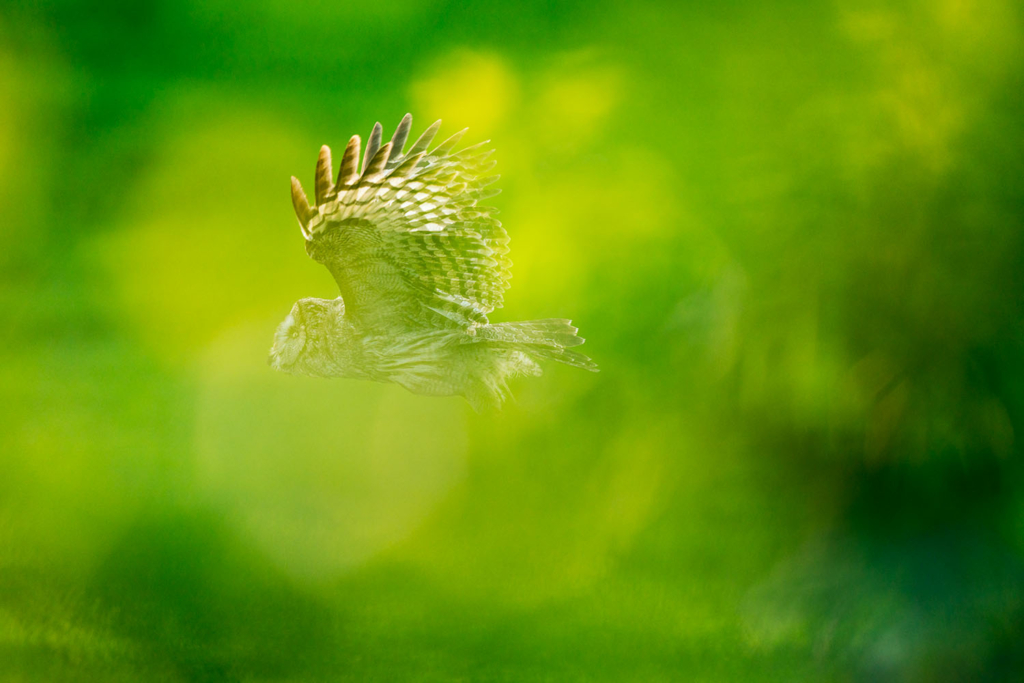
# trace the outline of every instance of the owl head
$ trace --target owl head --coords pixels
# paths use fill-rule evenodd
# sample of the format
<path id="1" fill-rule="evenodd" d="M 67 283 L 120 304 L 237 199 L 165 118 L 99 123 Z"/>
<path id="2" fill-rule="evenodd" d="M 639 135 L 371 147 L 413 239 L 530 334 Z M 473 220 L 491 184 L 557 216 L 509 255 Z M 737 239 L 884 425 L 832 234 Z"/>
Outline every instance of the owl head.
<path id="1" fill-rule="evenodd" d="M 341 297 L 333 300 L 306 298 L 296 302 L 288 315 L 277 328 L 273 344 L 267 361 L 273 369 L 291 373 L 319 375 L 329 374 L 333 354 L 331 346 L 345 339 L 350 325 L 344 318 L 345 308 Z"/>

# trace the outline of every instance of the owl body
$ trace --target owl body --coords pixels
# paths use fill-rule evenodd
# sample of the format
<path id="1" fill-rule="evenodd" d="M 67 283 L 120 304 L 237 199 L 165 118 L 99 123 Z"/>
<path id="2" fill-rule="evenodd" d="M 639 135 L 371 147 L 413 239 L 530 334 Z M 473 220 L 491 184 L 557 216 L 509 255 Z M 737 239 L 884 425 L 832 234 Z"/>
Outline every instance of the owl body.
<path id="1" fill-rule="evenodd" d="M 507 379 L 521 375 L 540 375 L 541 369 L 529 354 L 515 347 L 521 343 L 528 346 L 528 335 L 517 332 L 512 324 L 482 326 L 470 332 L 453 328 L 427 329 L 411 325 L 384 333 L 362 329 L 345 318 L 344 304 L 339 300 L 304 299 L 297 302 L 276 333 L 269 361 L 275 370 L 324 378 L 351 378 L 398 384 L 416 394 L 435 396 L 462 395 L 478 410 L 498 406 L 508 395 Z M 565 328 L 564 333 L 571 334 L 567 321 L 530 321 L 529 326 L 542 322 L 553 329 Z"/>
<path id="2" fill-rule="evenodd" d="M 451 153 L 462 132 L 427 151 L 440 123 L 433 124 L 407 152 L 402 152 L 412 121 L 407 114 L 390 142 L 381 146 L 380 123 L 372 131 L 360 168 L 360 138 L 354 135 L 346 148 L 337 181 L 332 180 L 330 149 L 323 146 L 317 166 L 314 205 L 310 204 L 298 181 L 292 178 L 292 198 L 309 256 L 329 269 L 342 295 L 336 299 L 301 299 L 277 330 L 269 361 L 276 370 L 320 377 L 340 377 L 396 383 L 419 395 L 462 395 L 477 409 L 499 405 L 509 396 L 507 379 L 520 375 L 540 375 L 539 359 L 552 360 L 593 371 L 598 369 L 588 357 L 571 349 L 584 341 L 565 318 L 491 324 L 487 314 L 501 306 L 510 275 L 507 232 L 493 216 L 495 210 L 478 202 L 497 193 L 486 188 L 497 177 L 484 175 L 495 163 L 486 161 L 491 152 L 478 145 Z"/>

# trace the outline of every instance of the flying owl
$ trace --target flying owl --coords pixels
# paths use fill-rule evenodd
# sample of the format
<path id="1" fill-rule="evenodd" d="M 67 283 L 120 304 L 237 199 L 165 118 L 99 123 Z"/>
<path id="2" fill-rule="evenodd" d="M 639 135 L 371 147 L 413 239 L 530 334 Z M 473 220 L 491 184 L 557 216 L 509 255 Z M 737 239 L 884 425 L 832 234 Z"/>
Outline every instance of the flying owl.
<path id="1" fill-rule="evenodd" d="M 501 404 L 509 396 L 508 379 L 520 375 L 541 375 L 539 360 L 552 360 L 596 372 L 596 363 L 572 348 L 584 343 L 568 320 L 562 318 L 490 324 L 487 315 L 501 306 L 511 275 L 507 232 L 494 216 L 496 209 L 479 203 L 499 192 L 489 187 L 499 176 L 487 174 L 495 166 L 485 142 L 453 152 L 465 129 L 429 150 L 441 122 L 433 123 L 407 151 L 403 151 L 413 120 L 407 113 L 389 142 L 382 145 L 382 128 L 378 122 L 372 130 L 360 166 L 360 137 L 354 135 L 346 146 L 335 183 L 329 146 L 322 146 L 316 168 L 314 205 L 310 204 L 298 180 L 292 176 L 292 199 L 309 257 L 329 268 L 342 294 L 334 300 L 307 298 L 297 301 L 276 332 L 268 363 L 277 371 L 321 377 L 344 377 L 396 383 L 419 395 L 463 395 L 476 410 Z"/>

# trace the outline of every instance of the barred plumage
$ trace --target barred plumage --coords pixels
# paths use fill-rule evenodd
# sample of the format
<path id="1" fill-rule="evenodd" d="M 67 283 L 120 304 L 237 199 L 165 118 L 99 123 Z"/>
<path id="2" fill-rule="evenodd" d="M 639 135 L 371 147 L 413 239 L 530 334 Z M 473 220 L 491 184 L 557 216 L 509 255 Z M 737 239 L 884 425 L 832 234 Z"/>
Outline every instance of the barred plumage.
<path id="1" fill-rule="evenodd" d="M 596 366 L 584 355 L 566 348 L 584 343 L 565 319 L 489 325 L 488 314 L 500 307 L 511 276 L 507 231 L 495 217 L 496 208 L 479 203 L 500 192 L 489 187 L 499 176 L 487 174 L 496 166 L 486 141 L 452 153 L 465 132 L 465 128 L 430 150 L 441 121 L 434 122 L 405 153 L 404 148 L 413 118 L 406 114 L 389 142 L 382 144 L 381 124 L 374 125 L 360 165 L 360 137 L 352 136 L 346 147 L 334 182 L 330 147 L 322 146 L 316 167 L 313 206 L 296 178 L 292 178 L 292 200 L 309 256 L 329 269 L 338 284 L 344 306 L 307 303 L 321 321 L 325 310 L 340 310 L 345 324 L 330 326 L 333 338 L 317 341 L 316 348 L 328 350 L 332 358 L 318 360 L 301 353 L 286 353 L 275 344 L 270 361 L 278 369 L 315 375 L 361 377 L 399 383 L 418 393 L 463 394 L 476 406 L 501 402 L 507 394 L 507 376 L 540 373 L 533 359 L 545 358 L 596 371 Z M 337 370 L 340 356 L 362 366 Z M 286 355 L 297 359 L 287 364 L 281 360 Z M 279 341 L 292 338 L 279 332 Z M 304 343 L 311 337 L 306 329 Z"/>

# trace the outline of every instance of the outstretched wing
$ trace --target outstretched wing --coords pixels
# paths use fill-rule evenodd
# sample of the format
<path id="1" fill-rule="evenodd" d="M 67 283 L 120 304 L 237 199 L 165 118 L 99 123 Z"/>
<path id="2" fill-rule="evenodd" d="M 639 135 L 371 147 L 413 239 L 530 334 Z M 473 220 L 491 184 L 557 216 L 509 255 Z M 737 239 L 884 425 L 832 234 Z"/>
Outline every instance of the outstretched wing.
<path id="1" fill-rule="evenodd" d="M 329 268 L 338 284 L 349 315 L 371 328 L 387 329 L 397 322 L 464 327 L 487 323 L 487 313 L 501 306 L 510 275 L 507 233 L 495 217 L 496 209 L 478 204 L 499 191 L 486 188 L 499 176 L 486 174 L 496 162 L 486 160 L 493 150 L 482 143 L 451 153 L 465 129 L 428 151 L 441 122 L 432 124 L 408 151 L 402 152 L 413 120 L 407 113 L 390 142 L 381 145 L 381 127 L 378 122 L 370 135 L 360 169 L 360 137 L 352 136 L 345 150 L 337 181 L 332 183 L 331 153 L 326 145 L 321 150 L 315 178 L 315 204 L 311 206 L 298 180 L 292 177 L 292 198 L 310 257 Z"/>

